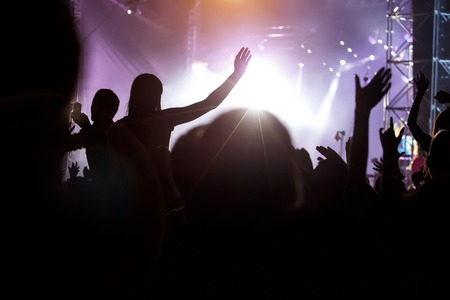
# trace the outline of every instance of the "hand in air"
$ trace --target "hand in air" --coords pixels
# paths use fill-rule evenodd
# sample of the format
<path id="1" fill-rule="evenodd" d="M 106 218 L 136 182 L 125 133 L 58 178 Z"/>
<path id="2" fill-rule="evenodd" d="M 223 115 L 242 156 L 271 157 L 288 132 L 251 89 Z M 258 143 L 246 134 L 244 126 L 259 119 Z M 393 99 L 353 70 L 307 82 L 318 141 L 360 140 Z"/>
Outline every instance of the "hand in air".
<path id="1" fill-rule="evenodd" d="M 390 80 L 392 75 L 391 70 L 383 67 L 378 70 L 375 76 L 371 79 L 367 85 L 363 87 L 361 87 L 359 75 L 355 75 L 356 97 L 355 95 L 356 103 L 357 107 L 364 109 L 364 110 L 369 111 L 379 103 L 389 90 L 391 86 Z"/>
<path id="2" fill-rule="evenodd" d="M 395 134 L 393 122 L 393 118 L 391 116 L 390 121 L 390 127 L 383 132 L 383 128 L 379 128 L 379 135 L 384 154 L 388 154 L 391 155 L 397 158 L 401 157 L 404 153 L 405 152 L 399 153 L 398 152 L 398 146 L 402 138 L 405 127 L 402 127 L 397 137 Z"/>
<path id="3" fill-rule="evenodd" d="M 429 81 L 423 73 L 422 71 L 419 71 L 415 78 L 414 77 L 414 82 L 417 88 L 417 93 L 424 94 L 428 88 L 429 86 Z"/>
<path id="4" fill-rule="evenodd" d="M 248 47 L 242 47 L 238 53 L 235 57 L 234 64 L 234 72 L 240 75 L 244 74 L 247 68 L 249 62 L 251 58 L 252 57 L 251 52 Z"/>

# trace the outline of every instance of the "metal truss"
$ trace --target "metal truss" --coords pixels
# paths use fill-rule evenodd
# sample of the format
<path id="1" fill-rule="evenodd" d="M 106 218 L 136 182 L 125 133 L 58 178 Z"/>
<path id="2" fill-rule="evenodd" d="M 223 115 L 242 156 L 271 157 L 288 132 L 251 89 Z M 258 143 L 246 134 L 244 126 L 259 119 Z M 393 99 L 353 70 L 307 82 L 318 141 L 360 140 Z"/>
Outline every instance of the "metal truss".
<path id="1" fill-rule="evenodd" d="M 408 178 L 408 168 L 414 158 L 412 149 L 417 148 L 416 143 L 406 124 L 409 112 L 414 99 L 413 70 L 413 24 L 414 20 L 411 0 L 403 1 L 387 0 L 387 28 L 386 32 L 387 36 L 386 41 L 386 67 L 391 69 L 393 78 L 396 79 L 401 78 L 400 82 L 404 85 L 392 87 L 385 97 L 383 103 L 383 116 L 384 128 L 390 127 L 390 119 L 392 118 L 395 124 L 406 128 L 404 132 L 401 147 L 403 151 L 407 149 L 412 150 L 402 156 L 399 162 L 403 174 Z"/>
<path id="2" fill-rule="evenodd" d="M 428 130 L 430 134 L 437 114 L 440 108 L 433 97 L 439 89 L 443 71 L 450 75 L 450 60 L 442 58 L 444 35 L 442 31 L 442 24 L 450 20 L 450 13 L 441 10 L 442 6 L 439 0 L 434 0 L 434 9 L 423 13 L 414 12 L 412 0 L 387 0 L 387 20 L 386 67 L 392 69 L 393 79 L 402 78 L 400 86 L 390 90 L 383 101 L 383 119 L 385 128 L 389 127 L 390 118 L 393 118 L 395 124 L 405 128 L 401 145 L 402 151 L 406 150 L 405 155 L 401 157 L 399 164 L 408 181 L 411 174 L 411 163 L 419 155 L 418 146 L 407 126 L 409 112 L 415 97 L 414 74 L 413 66 L 423 64 L 431 65 L 432 69 L 430 81 L 430 114 L 428 122 Z M 413 41 L 415 41 L 414 30 L 418 31 L 428 18 L 433 18 L 433 57 L 422 59 L 414 59 Z"/>
<path id="3" fill-rule="evenodd" d="M 435 95 L 441 89 L 443 89 L 450 93 L 450 90 L 446 90 L 450 85 L 450 84 L 442 84 L 443 81 L 450 82 L 450 56 L 449 54 L 445 57 L 444 53 L 450 53 L 450 49 L 445 49 L 445 39 L 449 40 L 449 37 L 445 35 L 450 34 L 450 1 L 441 0 L 434 0 L 433 41 L 432 73 L 431 90 L 431 95 Z M 434 97 L 431 97 L 430 122 L 430 135 L 431 133 L 432 127 L 438 113 L 446 107 L 438 103 Z"/>

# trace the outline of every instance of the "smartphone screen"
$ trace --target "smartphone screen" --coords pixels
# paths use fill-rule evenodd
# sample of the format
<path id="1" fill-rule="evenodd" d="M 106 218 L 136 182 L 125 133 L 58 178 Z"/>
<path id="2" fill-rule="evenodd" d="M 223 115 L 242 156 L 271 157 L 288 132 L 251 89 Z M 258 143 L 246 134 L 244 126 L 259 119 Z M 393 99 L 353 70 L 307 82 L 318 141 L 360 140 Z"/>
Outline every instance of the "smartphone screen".
<path id="1" fill-rule="evenodd" d="M 74 102 L 73 105 L 72 110 L 74 114 L 81 114 L 81 108 L 82 106 L 80 102 Z"/>

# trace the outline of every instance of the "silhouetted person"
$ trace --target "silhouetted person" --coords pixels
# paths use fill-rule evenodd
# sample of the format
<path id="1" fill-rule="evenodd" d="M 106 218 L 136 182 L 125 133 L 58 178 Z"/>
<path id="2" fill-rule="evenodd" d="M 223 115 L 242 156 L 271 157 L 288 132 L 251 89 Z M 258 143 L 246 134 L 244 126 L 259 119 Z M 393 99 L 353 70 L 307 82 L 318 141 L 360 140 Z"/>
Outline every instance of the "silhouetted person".
<path id="1" fill-rule="evenodd" d="M 450 129 L 450 110 L 447 108 L 440 112 L 439 112 L 434 121 L 431 135 L 423 131 L 420 127 L 417 122 L 418 115 L 420 110 L 420 106 L 424 96 L 429 86 L 429 81 L 424 74 L 420 71 L 413 80 L 417 88 L 416 95 L 410 110 L 407 122 L 409 128 L 415 140 L 419 143 L 421 150 L 427 153 L 433 136 L 441 129 Z M 433 97 L 442 104 L 446 104 L 450 103 L 450 94 L 441 90 Z"/>
<path id="2" fill-rule="evenodd" d="M 91 106 L 91 118 L 93 123 L 91 124 L 88 118 L 84 113 L 73 111 L 72 116 L 73 121 L 78 124 L 81 128 L 79 132 L 71 135 L 68 139 L 67 151 L 72 151 L 85 148 L 87 161 L 93 178 L 100 181 L 104 180 L 108 173 L 107 137 L 106 132 L 114 122 L 113 120 L 119 108 L 120 101 L 115 92 L 110 89 L 103 88 L 98 90 L 94 95 Z"/>
<path id="3" fill-rule="evenodd" d="M 414 209 L 415 217 L 411 221 L 414 228 L 411 233 L 414 237 L 414 242 L 420 245 L 431 245 L 449 248 L 450 244 L 444 237 L 450 229 L 450 224 L 448 220 L 447 213 L 450 208 L 449 196 L 450 172 L 450 130 L 445 129 L 441 129 L 432 138 L 425 166 L 429 174 L 429 179 L 425 181 L 421 187 L 417 189 L 416 193 L 411 201 L 411 205 Z"/>
<path id="4" fill-rule="evenodd" d="M 426 298 L 430 297 L 444 299 L 450 295 L 449 285 L 450 277 L 446 271 L 450 266 L 450 260 L 448 253 L 450 246 L 447 238 L 450 227 L 448 212 L 450 208 L 449 196 L 450 172 L 450 130 L 440 129 L 432 138 L 425 166 L 430 176 L 409 196 L 409 200 L 403 208 L 393 215 L 391 233 L 389 241 L 394 250 L 393 261 L 397 267 L 394 274 L 404 282 L 408 282 L 411 295 L 421 298 Z"/>
<path id="5" fill-rule="evenodd" d="M 2 143 L 0 151 L 1 188 L 4 219 L 3 250 L 5 261 L 2 267 L 7 277 L 4 286 L 10 288 L 15 297 L 39 297 L 69 296 L 75 273 L 72 262 L 77 259 L 69 249 L 71 236 L 67 226 L 63 197 L 59 195 L 65 151 L 64 141 L 69 129 L 71 100 L 73 99 L 80 68 L 81 47 L 74 21 L 67 1 L 52 0 L 43 2 L 25 0 L 18 2 L 5 2 L 2 8 L 4 12 L 21 12 L 13 18 L 1 18 L 0 29 L 3 47 L 2 70 L 4 74 L 0 91 L 0 136 Z"/>
<path id="6" fill-rule="evenodd" d="M 207 125 L 194 128 L 177 140 L 174 146 L 172 157 L 175 179 L 186 200 L 186 217 L 167 234 L 156 282 L 159 295 L 191 298 L 204 297 L 208 298 L 279 297 L 286 292 L 283 285 L 287 276 L 281 271 L 289 259 L 282 255 L 287 246 L 281 240 L 295 231 L 283 230 L 285 223 L 292 218 L 297 208 L 297 200 L 303 196 L 296 188 L 295 167 L 293 159 L 294 151 L 288 130 L 276 117 L 269 112 L 240 108 L 223 113 Z"/>
<path id="7" fill-rule="evenodd" d="M 111 152 L 117 157 L 126 157 L 134 154 L 125 141 L 132 139 L 139 142 L 142 146 L 142 150 L 146 153 L 147 159 L 155 165 L 160 176 L 162 188 L 166 196 L 166 210 L 169 211 L 174 208 L 178 208 L 183 205 L 175 188 L 169 166 L 170 156 L 169 145 L 170 137 L 174 127 L 194 120 L 205 114 L 220 105 L 239 81 L 245 72 L 251 57 L 251 51 L 243 46 L 235 57 L 234 64 L 234 70 L 221 85 L 214 90 L 203 100 L 184 107 L 161 109 L 161 96 L 163 92 L 163 84 L 156 75 L 146 73 L 138 75 L 132 83 L 128 105 L 128 115 L 116 122 L 110 129 L 108 133 L 108 141 Z"/>

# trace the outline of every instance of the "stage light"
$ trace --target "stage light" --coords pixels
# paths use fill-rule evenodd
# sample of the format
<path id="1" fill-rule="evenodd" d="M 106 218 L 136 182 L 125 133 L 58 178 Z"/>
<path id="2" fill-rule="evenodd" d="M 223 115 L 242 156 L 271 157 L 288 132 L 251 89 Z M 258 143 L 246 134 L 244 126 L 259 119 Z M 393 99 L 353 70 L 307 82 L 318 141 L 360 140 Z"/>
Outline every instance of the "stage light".
<path id="1" fill-rule="evenodd" d="M 128 15 L 136 14 L 141 16 L 142 12 L 139 5 L 142 3 L 146 2 L 146 0 L 131 0 L 127 2 L 127 7 L 126 11 Z"/>

